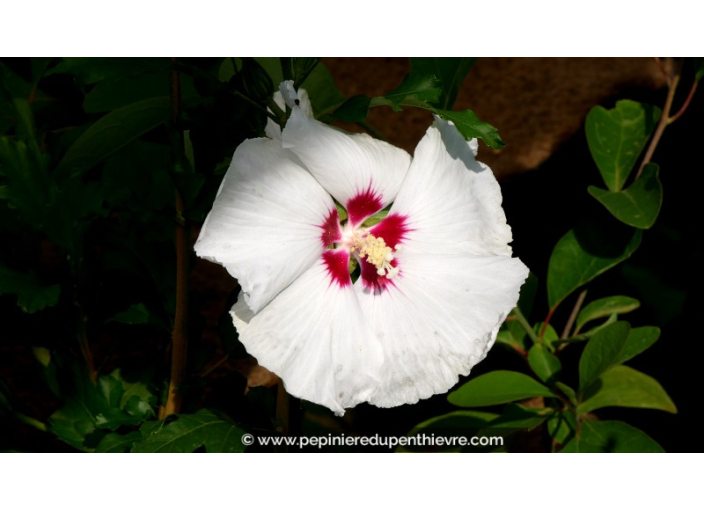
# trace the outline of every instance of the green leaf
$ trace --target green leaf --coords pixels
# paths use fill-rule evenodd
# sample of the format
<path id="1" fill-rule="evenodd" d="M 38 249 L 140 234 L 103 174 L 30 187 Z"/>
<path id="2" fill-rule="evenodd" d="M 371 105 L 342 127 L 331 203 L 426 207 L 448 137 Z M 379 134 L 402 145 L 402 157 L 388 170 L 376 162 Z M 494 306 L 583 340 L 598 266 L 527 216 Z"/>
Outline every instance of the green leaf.
<path id="1" fill-rule="evenodd" d="M 523 406 L 519 404 L 510 404 L 504 407 L 502 414 L 487 424 L 486 428 L 499 429 L 522 429 L 531 430 L 543 423 L 554 411 L 549 408 L 531 408 Z"/>
<path id="2" fill-rule="evenodd" d="M 123 380 L 118 369 L 108 376 L 101 376 L 94 385 L 83 367 L 75 364 L 69 368 L 71 378 L 68 385 L 64 384 L 60 391 L 65 397 L 64 405 L 49 418 L 51 432 L 72 446 L 85 451 L 92 451 L 98 444 L 90 442 L 95 438 L 102 439 L 99 429 L 115 430 L 123 425 L 136 425 L 155 415 L 152 405 L 157 401 L 143 383 L 131 383 Z"/>
<path id="3" fill-rule="evenodd" d="M 564 411 L 555 414 L 550 417 L 547 422 L 547 429 L 549 434 L 556 443 L 563 444 L 571 438 L 576 430 L 577 426 L 573 412 Z"/>
<path id="4" fill-rule="evenodd" d="M 0 294 L 13 294 L 17 295 L 17 303 L 24 312 L 29 313 L 34 313 L 47 307 L 57 305 L 60 294 L 60 285 L 45 285 L 34 275 L 15 271 L 6 267 L 0 266 Z"/>
<path id="5" fill-rule="evenodd" d="M 538 377 L 544 382 L 550 385 L 554 384 L 560 376 L 561 368 L 561 364 L 558 358 L 553 355 L 547 348 L 539 344 L 534 344 L 528 352 L 528 361 L 531 368 Z"/>
<path id="6" fill-rule="evenodd" d="M 615 406 L 620 407 L 645 408 L 661 410 L 672 413 L 678 412 L 675 405 L 660 384 L 653 378 L 626 366 L 618 365 L 606 371 L 595 381 L 585 389 L 583 402 L 577 409 L 581 415 L 605 407 Z"/>
<path id="7" fill-rule="evenodd" d="M 294 81 L 294 87 L 298 88 L 307 78 L 321 61 L 321 58 L 317 57 L 282 57 L 280 60 L 284 79 L 290 79 Z"/>
<path id="8" fill-rule="evenodd" d="M 411 68 L 415 72 L 429 75 L 433 75 L 438 78 L 442 86 L 442 92 L 440 97 L 437 102 L 436 106 L 443 109 L 451 109 L 457 97 L 460 88 L 464 80 L 476 61 L 476 57 L 410 57 Z"/>
<path id="9" fill-rule="evenodd" d="M 643 327 L 632 329 L 627 322 L 616 322 L 599 330 L 588 342 L 580 360 L 580 388 L 583 388 L 611 366 L 622 364 L 648 348 L 659 338 L 660 330 L 656 327 Z"/>
<path id="10" fill-rule="evenodd" d="M 641 240 L 641 230 L 634 230 L 624 236 L 625 232 L 608 232 L 597 226 L 588 226 L 571 230 L 558 242 L 552 253 L 549 264 L 547 281 L 549 306 L 554 307 L 575 290 L 602 273 L 626 259 L 637 249 Z"/>
<path id="11" fill-rule="evenodd" d="M 242 58 L 242 69 L 238 76 L 241 78 L 244 92 L 250 98 L 256 102 L 261 102 L 265 101 L 274 93 L 275 87 L 273 82 L 269 74 L 261 65 L 258 61 L 253 58 Z"/>
<path id="12" fill-rule="evenodd" d="M 241 60 L 235 61 L 235 59 L 231 57 L 224 57 L 222 61 L 218 71 L 218 77 L 219 81 L 225 83 L 229 81 L 237 72 L 241 64 Z"/>
<path id="13" fill-rule="evenodd" d="M 150 315 L 144 303 L 132 304 L 128 309 L 113 316 L 109 321 L 119 322 L 129 324 L 148 324 Z"/>
<path id="14" fill-rule="evenodd" d="M 498 414 L 479 411 L 475 411 L 459 410 L 431 418 L 415 426 L 409 436 L 420 432 L 427 433 L 432 430 L 449 429 L 477 429 L 485 427 L 492 421 L 499 417 Z"/>
<path id="15" fill-rule="evenodd" d="M 4 133 L 11 127 L 16 125 L 16 118 L 18 114 L 17 107 L 16 99 L 20 99 L 27 106 L 27 101 L 34 91 L 34 108 L 47 103 L 49 98 L 40 90 L 35 88 L 38 77 L 34 76 L 32 84 L 28 82 L 2 63 L 0 63 L 0 134 Z M 33 59 L 32 63 L 34 68 L 34 64 L 39 59 Z"/>
<path id="16" fill-rule="evenodd" d="M 8 200 L 11 207 L 18 210 L 26 221 L 40 227 L 44 223 L 47 206 L 52 199 L 54 190 L 47 168 L 48 157 L 38 152 L 36 148 L 28 147 L 23 141 L 15 141 L 5 137 L 0 137 L 0 174 L 5 176 L 7 184 L 4 188 L 2 198 Z"/>
<path id="17" fill-rule="evenodd" d="M 657 341 L 660 335 L 660 328 L 649 326 L 645 326 L 631 329 L 628 338 L 619 355 L 617 363 L 623 363 L 644 351 Z"/>
<path id="18" fill-rule="evenodd" d="M 39 149 L 36 140 L 34 116 L 28 101 L 21 98 L 14 98 L 13 103 L 18 121 L 15 126 L 17 137 L 22 141 L 27 143 L 35 152 L 39 153 Z"/>
<path id="19" fill-rule="evenodd" d="M 72 174 L 77 174 L 92 167 L 127 144 L 167 121 L 171 115 L 170 98 L 166 96 L 143 100 L 115 110 L 102 117 L 88 128 L 69 148 L 55 171 Z"/>
<path id="20" fill-rule="evenodd" d="M 552 325 L 553 324 L 548 324 L 543 334 L 542 342 L 550 351 L 554 350 L 555 345 L 561 342 L 560 338 Z M 539 337 L 541 331 L 542 331 L 544 323 L 543 322 L 539 322 L 534 325 L 533 329 L 537 337 Z"/>
<path id="21" fill-rule="evenodd" d="M 489 124 L 480 120 L 472 110 L 467 110 L 459 112 L 438 109 L 433 111 L 445 120 L 452 121 L 460 133 L 468 140 L 475 138 L 481 138 L 490 147 L 494 149 L 499 149 L 505 146 L 505 144 L 499 135 L 497 129 Z"/>
<path id="22" fill-rule="evenodd" d="M 589 113 L 586 120 L 586 132 L 588 144 L 593 157 L 609 190 L 614 191 L 620 191 L 625 183 L 629 174 L 656 125 L 661 113 L 657 107 L 628 100 L 617 101 L 615 109 L 607 110 L 600 106 L 594 107 Z"/>
<path id="23" fill-rule="evenodd" d="M 587 331 L 571 337 L 564 339 L 564 341 L 569 342 L 579 342 L 588 340 L 604 328 L 616 322 L 617 322 L 618 316 L 617 314 L 611 314 L 604 322 L 592 328 Z"/>
<path id="24" fill-rule="evenodd" d="M 628 322 L 620 321 L 603 328 L 590 339 L 585 348 L 580 359 L 579 366 L 579 388 L 583 389 L 605 371 L 612 366 L 617 364 L 621 353 L 628 339 L 630 331 L 630 326 Z"/>
<path id="25" fill-rule="evenodd" d="M 571 403 L 575 406 L 578 404 L 577 396 L 575 390 L 569 386 L 559 381 L 555 383 L 555 387 L 563 394 L 568 398 Z"/>
<path id="26" fill-rule="evenodd" d="M 636 299 L 624 296 L 612 296 L 594 301 L 590 303 L 581 310 L 576 321 L 577 327 L 576 332 L 580 331 L 587 323 L 593 320 L 609 316 L 613 314 L 623 314 L 636 309 L 640 306 L 640 302 Z"/>
<path id="27" fill-rule="evenodd" d="M 100 82 L 86 95 L 83 105 L 86 112 L 93 113 L 105 112 L 129 105 L 145 99 L 170 95 L 171 75 L 167 68 L 159 72 L 143 74 L 138 76 L 130 76 L 120 75 Z M 192 79 L 189 75 L 180 74 L 181 99 L 195 95 Z"/>
<path id="28" fill-rule="evenodd" d="M 377 106 L 386 105 L 391 107 L 396 111 L 401 111 L 404 105 L 411 106 L 428 107 L 439 100 L 442 93 L 439 80 L 431 74 L 422 74 L 411 71 L 405 77 L 400 85 L 396 88 L 383 96 L 378 96 L 371 99 L 371 106 Z"/>
<path id="29" fill-rule="evenodd" d="M 695 75 L 695 81 L 699 82 L 703 76 L 704 78 L 704 58 L 702 57 L 695 57 L 694 59 Z"/>
<path id="30" fill-rule="evenodd" d="M 91 220 L 99 216 L 106 216 L 107 210 L 103 208 L 104 196 L 103 190 L 100 182 L 91 182 L 85 183 L 79 174 L 66 179 L 55 193 L 51 203 L 46 207 L 45 219 L 43 228 L 54 242 L 63 247 L 74 257 L 78 257 L 85 239 L 85 232 Z"/>
<path id="31" fill-rule="evenodd" d="M 124 435 L 114 433 L 110 433 L 103 437 L 103 438 L 97 446 L 94 453 L 123 453 L 127 451 L 132 447 L 134 443 L 142 439 L 142 434 L 138 431 L 134 431 Z"/>
<path id="32" fill-rule="evenodd" d="M 663 190 L 658 175 L 659 168 L 656 164 L 650 163 L 644 167 L 642 175 L 625 190 L 617 191 L 607 191 L 594 186 L 588 186 L 589 193 L 603 205 L 620 221 L 636 228 L 647 229 L 653 226 L 658 216 L 662 203 Z"/>
<path id="33" fill-rule="evenodd" d="M 64 59 L 55 67 L 47 72 L 46 75 L 59 74 L 72 74 L 80 84 L 86 85 L 96 83 L 105 79 L 123 77 L 132 77 L 168 68 L 171 62 L 165 58 L 114 58 L 73 57 Z"/>
<path id="34" fill-rule="evenodd" d="M 449 394 L 448 401 L 452 404 L 462 407 L 479 407 L 500 404 L 538 396 L 546 396 L 551 397 L 555 396 L 548 388 L 539 383 L 529 376 L 517 372 L 500 370 L 487 373 L 471 380 Z"/>
<path id="35" fill-rule="evenodd" d="M 526 351 L 526 344 L 525 339 L 527 334 L 525 329 L 515 317 L 514 320 L 506 320 L 502 325 L 497 337 L 497 341 L 515 348 L 517 347 Z M 520 290 L 520 296 L 517 306 L 521 311 L 525 317 L 529 317 L 533 307 L 534 298 L 537 291 L 538 279 L 533 273 L 530 273 Z"/>
<path id="36" fill-rule="evenodd" d="M 499 417 L 499 414 L 475 411 L 460 410 L 431 418 L 415 426 L 407 435 L 409 437 L 421 434 L 428 436 L 433 434 L 437 436 L 450 436 L 467 435 L 486 427 L 490 422 Z M 409 452 L 428 451 L 430 448 L 418 446 L 399 446 L 395 451 L 400 453 Z M 458 452 L 466 449 L 460 445 L 449 445 L 444 448 L 433 447 L 429 451 Z"/>
<path id="37" fill-rule="evenodd" d="M 207 409 L 202 409 L 194 414 L 185 414 L 179 415 L 177 420 L 167 424 L 146 435 L 144 439 L 134 444 L 132 451 L 136 453 L 184 453 L 191 452 L 204 445 L 207 453 L 223 452 L 243 452 L 245 448 L 241 440 L 244 431 L 236 426 L 223 420 Z"/>
<path id="38" fill-rule="evenodd" d="M 665 453 L 660 445 L 642 431 L 625 423 L 617 421 L 602 421 L 584 420 L 581 425 L 580 435 L 574 438 L 562 449 L 560 453 Z"/>
<path id="39" fill-rule="evenodd" d="M 339 120 L 347 122 L 360 122 L 367 118 L 371 100 L 369 97 L 362 95 L 358 95 L 350 98 L 337 108 L 332 115 Z"/>
<path id="40" fill-rule="evenodd" d="M 319 64 L 313 70 L 305 81 L 301 85 L 308 93 L 316 118 L 333 111 L 345 101 L 345 96 L 340 92 L 327 68 L 324 64 Z"/>

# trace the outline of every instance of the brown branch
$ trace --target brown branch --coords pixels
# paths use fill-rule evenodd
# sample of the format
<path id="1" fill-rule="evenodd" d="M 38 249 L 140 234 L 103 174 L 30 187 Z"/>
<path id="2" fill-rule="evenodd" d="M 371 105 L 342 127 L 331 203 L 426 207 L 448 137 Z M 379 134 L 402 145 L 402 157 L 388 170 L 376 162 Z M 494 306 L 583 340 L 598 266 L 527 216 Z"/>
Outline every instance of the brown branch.
<path id="1" fill-rule="evenodd" d="M 668 92 L 665 104 L 661 116 L 650 144 L 642 161 L 635 178 L 637 180 L 640 176 L 644 168 L 651 160 L 655 150 L 666 127 L 670 122 L 669 116 L 677 86 L 679 82 L 682 64 L 681 60 L 676 66 L 674 74 L 668 80 Z"/>
<path id="2" fill-rule="evenodd" d="M 283 436 L 288 437 L 290 431 L 289 427 L 290 407 L 290 397 L 286 391 L 282 380 L 280 378 L 277 389 L 276 412 L 276 418 L 277 428 Z M 283 452 L 288 452 L 288 445 L 283 445 Z"/>
<path id="3" fill-rule="evenodd" d="M 542 342 L 542 340 L 549 324 L 552 317 L 557 308 L 557 304 L 550 309 L 540 330 L 538 337 L 539 341 Z"/>
<path id="4" fill-rule="evenodd" d="M 182 403 L 182 395 L 181 388 L 186 376 L 188 340 L 188 278 L 189 274 L 188 261 L 190 253 L 190 240 L 183 216 L 184 204 L 182 195 L 177 187 L 175 192 L 176 224 L 176 256 L 177 260 L 176 275 L 176 302 L 174 324 L 172 332 L 172 352 L 171 375 L 166 405 L 161 409 L 160 417 L 165 417 L 171 414 L 176 414 L 180 411 Z M 172 101 L 172 123 L 177 124 L 180 112 L 180 79 L 178 69 L 174 66 L 172 73 L 171 93 Z M 183 143 L 179 135 L 176 150 L 176 165 L 179 166 L 183 157 Z"/>
<path id="5" fill-rule="evenodd" d="M 698 83 L 699 82 L 695 80 L 686 99 L 684 103 L 678 112 L 673 116 L 668 119 L 668 125 L 676 121 L 685 111 L 688 107 L 692 99 L 697 88 Z"/>
<path id="6" fill-rule="evenodd" d="M 568 338 L 570 332 L 583 303 L 587 292 L 585 288 L 579 295 L 574 307 L 562 333 L 561 339 L 565 339 Z"/>
<path id="7" fill-rule="evenodd" d="M 97 371 L 87 335 L 87 318 L 78 302 L 76 302 L 78 327 L 78 340 L 81 353 L 85 361 L 91 381 L 95 384 L 97 381 Z"/>

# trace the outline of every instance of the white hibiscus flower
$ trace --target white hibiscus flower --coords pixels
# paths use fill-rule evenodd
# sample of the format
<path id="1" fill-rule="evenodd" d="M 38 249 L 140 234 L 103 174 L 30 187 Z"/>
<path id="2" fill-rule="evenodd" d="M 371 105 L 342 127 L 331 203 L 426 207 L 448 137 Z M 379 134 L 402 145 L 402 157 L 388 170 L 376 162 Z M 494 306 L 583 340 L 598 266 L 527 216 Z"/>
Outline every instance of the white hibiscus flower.
<path id="1" fill-rule="evenodd" d="M 364 401 L 384 408 L 414 402 L 448 390 L 487 354 L 505 317 L 515 305 L 528 270 L 520 260 L 511 257 L 511 232 L 502 209 L 500 188 L 489 167 L 475 160 L 477 142 L 464 140 L 452 123 L 436 119 L 416 148 L 413 160 L 406 152 L 367 135 L 343 133 L 312 118 L 306 96 L 298 97 L 289 81 L 283 84 L 281 92 L 293 111 L 282 134 L 269 125 L 267 138 L 247 140 L 239 146 L 196 244 L 197 255 L 224 265 L 243 288 L 232 314 L 241 341 L 260 364 L 281 377 L 289 394 L 329 407 L 337 414 Z M 368 229 L 363 221 L 393 203 L 387 217 Z M 353 284 L 349 270 L 351 257 L 362 268 L 359 278 Z M 333 198 L 347 210 L 347 221 L 341 224 Z"/>

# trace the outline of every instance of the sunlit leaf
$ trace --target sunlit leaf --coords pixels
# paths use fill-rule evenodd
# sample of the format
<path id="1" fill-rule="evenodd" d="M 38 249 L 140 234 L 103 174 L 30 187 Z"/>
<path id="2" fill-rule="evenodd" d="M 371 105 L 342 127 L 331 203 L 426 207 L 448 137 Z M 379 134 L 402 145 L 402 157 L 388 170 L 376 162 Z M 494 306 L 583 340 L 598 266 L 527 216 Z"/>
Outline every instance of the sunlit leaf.
<path id="1" fill-rule="evenodd" d="M 537 396 L 555 396 L 552 391 L 529 376 L 517 372 L 501 370 L 488 373 L 472 379 L 448 395 L 448 401 L 452 404 L 462 407 L 479 407 L 511 402 Z"/>
<path id="2" fill-rule="evenodd" d="M 459 112 L 438 109 L 434 112 L 445 120 L 452 121 L 460 133 L 468 140 L 475 138 L 481 139 L 490 147 L 494 149 L 499 149 L 505 146 L 505 144 L 499 135 L 497 129 L 491 125 L 479 119 L 475 113 L 471 110 L 466 110 Z"/>
<path id="3" fill-rule="evenodd" d="M 578 412 L 582 414 L 606 407 L 626 407 L 656 409 L 672 413 L 678 412 L 675 405 L 660 384 L 653 378 L 624 365 L 616 365 L 605 372 L 585 389 L 583 402 L 578 408 Z"/>
<path id="4" fill-rule="evenodd" d="M 433 75 L 437 77 L 441 84 L 442 88 L 442 93 L 438 101 L 436 106 L 443 109 L 451 109 L 457 97 L 460 88 L 464 80 L 476 61 L 476 57 L 411 57 L 410 60 L 412 71 L 420 73 Z"/>
<path id="5" fill-rule="evenodd" d="M 656 125 L 661 113 L 657 107 L 629 100 L 622 100 L 617 102 L 615 108 L 608 110 L 600 106 L 593 107 L 586 119 L 586 130 L 587 140 L 593 157 L 609 190 L 614 191 L 620 191 L 627 180 L 628 176 Z"/>
<path id="6" fill-rule="evenodd" d="M 623 314 L 636 309 L 640 306 L 640 302 L 636 299 L 625 296 L 611 296 L 594 301 L 585 306 L 578 315 L 576 322 L 578 331 L 582 329 L 584 325 L 593 320 L 609 316 L 613 314 Z"/>
<path id="7" fill-rule="evenodd" d="M 371 106 L 375 106 L 386 105 L 391 107 L 396 111 L 401 111 L 403 106 L 412 106 L 427 107 L 437 102 L 442 94 L 439 80 L 431 74 L 423 74 L 410 72 L 398 87 L 383 96 L 378 96 L 371 99 Z"/>
<path id="8" fill-rule="evenodd" d="M 609 210 L 617 219 L 631 226 L 643 229 L 647 229 L 653 226 L 658 216 L 662 203 L 663 190 L 658 175 L 658 168 L 656 164 L 650 163 L 644 167 L 643 174 L 626 189 L 619 191 L 609 191 L 593 186 L 589 186 L 588 190 L 590 194 Z"/>

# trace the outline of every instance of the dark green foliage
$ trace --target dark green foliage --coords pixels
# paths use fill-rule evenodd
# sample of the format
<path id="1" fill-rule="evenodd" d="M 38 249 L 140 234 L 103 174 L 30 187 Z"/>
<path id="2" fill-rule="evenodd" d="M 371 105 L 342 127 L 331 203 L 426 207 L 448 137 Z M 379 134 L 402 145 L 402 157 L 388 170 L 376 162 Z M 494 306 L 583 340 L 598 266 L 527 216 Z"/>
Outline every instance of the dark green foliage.
<path id="1" fill-rule="evenodd" d="M 437 101 L 436 106 L 442 109 L 451 109 L 457 97 L 460 88 L 464 80 L 476 61 L 476 57 L 412 57 L 410 60 L 413 71 L 423 74 L 433 75 L 440 81 L 442 92 Z"/>
<path id="2" fill-rule="evenodd" d="M 132 451 L 136 453 L 185 453 L 194 451 L 203 445 L 208 453 L 224 453 L 243 452 L 245 448 L 241 438 L 244 432 L 236 426 L 220 418 L 210 411 L 204 409 L 192 415 L 187 414 L 179 415 L 177 419 L 168 423 L 159 422 L 157 426 L 152 423 L 145 424 L 141 429 L 142 439 L 133 444 Z"/>
<path id="3" fill-rule="evenodd" d="M 610 421 L 601 422 L 585 421 L 581 428 L 581 434 L 566 445 L 561 451 L 567 453 L 663 453 L 663 449 L 654 440 L 638 429 L 622 422 Z"/>

